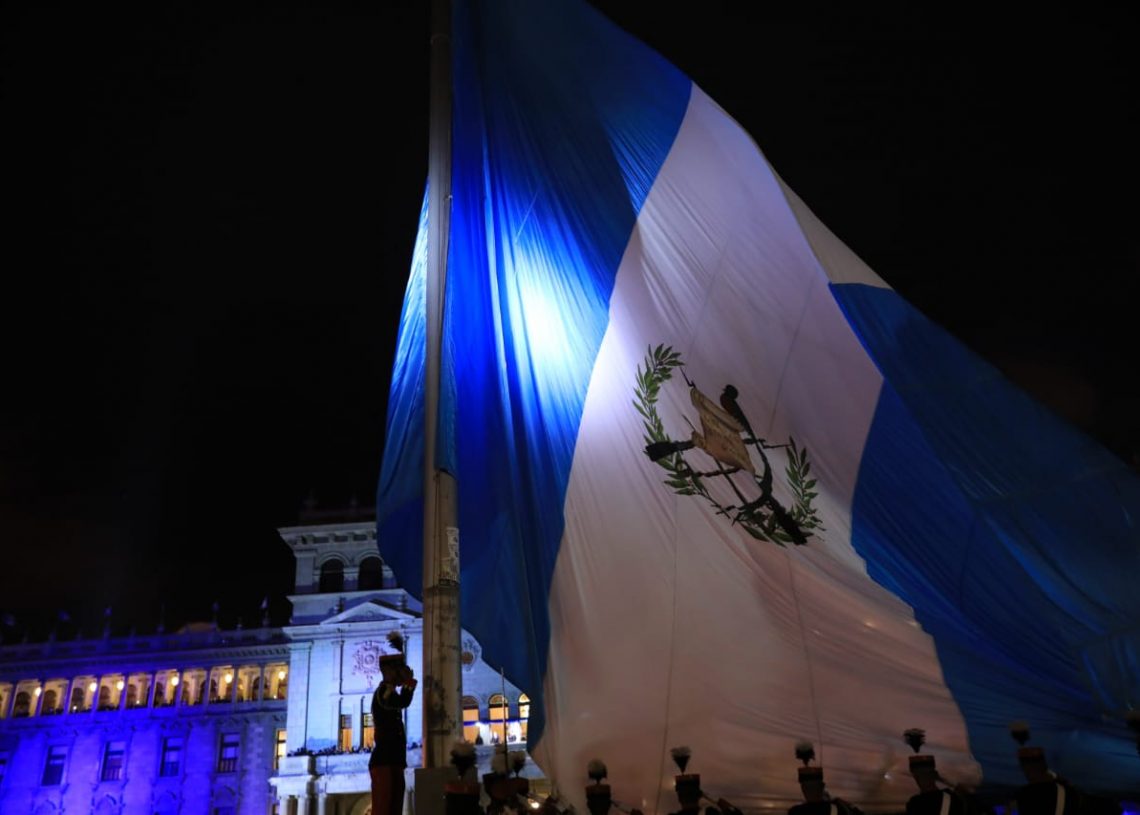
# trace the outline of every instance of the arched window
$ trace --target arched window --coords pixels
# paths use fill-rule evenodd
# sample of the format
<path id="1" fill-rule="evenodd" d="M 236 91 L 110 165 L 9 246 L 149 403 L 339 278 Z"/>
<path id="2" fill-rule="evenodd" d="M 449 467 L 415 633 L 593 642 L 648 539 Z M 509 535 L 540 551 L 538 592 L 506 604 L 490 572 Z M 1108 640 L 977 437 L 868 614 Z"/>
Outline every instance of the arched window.
<path id="1" fill-rule="evenodd" d="M 383 571 L 382 562 L 379 557 L 370 556 L 364 559 L 361 563 L 359 568 L 358 583 L 358 590 L 364 590 L 381 589 L 383 586 Z"/>
<path id="2" fill-rule="evenodd" d="M 126 703 L 127 707 L 133 707 L 137 706 L 138 700 L 138 688 L 133 682 L 127 685 L 127 694 Z"/>
<path id="3" fill-rule="evenodd" d="M 85 695 L 84 691 L 82 687 L 76 687 L 72 689 L 70 708 L 73 711 L 79 711 L 84 709 Z"/>
<path id="4" fill-rule="evenodd" d="M 318 592 L 323 593 L 333 593 L 344 592 L 344 562 L 336 558 L 332 558 L 321 565 Z"/>
<path id="5" fill-rule="evenodd" d="M 42 712 L 45 714 L 55 713 L 56 711 L 58 696 L 56 690 L 47 690 L 43 696 Z"/>
<path id="6" fill-rule="evenodd" d="M 16 693 L 12 715 L 14 717 L 28 717 L 30 714 L 30 694 L 23 691 Z"/>
<path id="7" fill-rule="evenodd" d="M 250 699 L 254 701 L 258 700 L 262 682 L 262 677 L 259 675 L 254 678 L 251 686 Z"/>
<path id="8" fill-rule="evenodd" d="M 493 694 L 490 698 L 488 703 L 491 743 L 495 744 L 504 743 L 505 721 L 507 717 L 508 707 L 506 697 L 501 694 Z"/>
<path id="9" fill-rule="evenodd" d="M 524 693 L 519 696 L 518 702 L 520 739 L 525 742 L 527 738 L 527 733 L 529 714 L 530 701 L 528 696 Z"/>
<path id="10" fill-rule="evenodd" d="M 472 696 L 463 696 L 462 701 L 463 727 L 464 739 L 473 743 L 475 743 L 479 737 L 479 707 L 478 700 Z"/>
<path id="11" fill-rule="evenodd" d="M 111 688 L 106 685 L 99 686 L 97 708 L 101 710 L 111 709 Z"/>
<path id="12" fill-rule="evenodd" d="M 157 681 L 155 686 L 154 705 L 156 707 L 161 707 L 166 705 L 166 694 L 164 682 Z"/>

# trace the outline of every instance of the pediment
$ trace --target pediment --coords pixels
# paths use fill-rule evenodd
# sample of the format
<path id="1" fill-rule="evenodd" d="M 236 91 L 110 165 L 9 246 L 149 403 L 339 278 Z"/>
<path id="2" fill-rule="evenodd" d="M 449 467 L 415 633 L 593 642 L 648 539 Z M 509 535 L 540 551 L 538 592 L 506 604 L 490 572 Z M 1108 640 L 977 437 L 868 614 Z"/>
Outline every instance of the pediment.
<path id="1" fill-rule="evenodd" d="M 416 615 L 395 608 L 373 600 L 347 609 L 320 622 L 322 626 L 354 623 L 375 622 L 404 622 L 418 619 Z"/>

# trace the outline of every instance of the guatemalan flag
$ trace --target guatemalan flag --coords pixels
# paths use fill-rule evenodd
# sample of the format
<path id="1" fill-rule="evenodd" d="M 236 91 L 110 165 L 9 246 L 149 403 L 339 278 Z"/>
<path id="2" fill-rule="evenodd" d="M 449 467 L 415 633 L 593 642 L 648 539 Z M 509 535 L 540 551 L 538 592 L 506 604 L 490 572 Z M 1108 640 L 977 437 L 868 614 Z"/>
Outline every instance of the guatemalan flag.
<path id="1" fill-rule="evenodd" d="M 530 748 L 540 766 L 579 807 L 589 759 L 605 760 L 616 799 L 654 814 L 675 807 L 670 747 L 688 745 L 706 791 L 753 810 L 798 799 L 796 741 L 811 740 L 831 793 L 868 808 L 897 807 L 915 792 L 902 733 L 920 727 L 944 777 L 968 784 L 1022 784 L 1007 724 L 1025 719 L 1056 770 L 1092 790 L 1127 790 L 1137 778 L 1137 755 L 1123 719 L 1140 701 L 1140 482 L 1120 462 L 1036 403 L 908 304 L 821 224 L 772 168 L 747 132 L 671 64 L 579 0 L 455 2 L 453 183 L 439 465 L 457 477 L 462 553 L 462 625 L 483 643 L 485 657 L 531 697 Z M 425 214 L 416 246 L 394 368 L 377 504 L 382 554 L 409 591 L 421 587 Z"/>

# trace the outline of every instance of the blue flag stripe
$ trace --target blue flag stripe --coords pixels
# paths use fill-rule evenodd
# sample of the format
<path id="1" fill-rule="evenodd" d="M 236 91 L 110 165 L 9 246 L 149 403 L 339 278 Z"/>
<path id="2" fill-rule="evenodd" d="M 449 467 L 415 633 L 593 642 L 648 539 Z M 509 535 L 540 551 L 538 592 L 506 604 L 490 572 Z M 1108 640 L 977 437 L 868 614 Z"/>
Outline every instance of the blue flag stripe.
<path id="1" fill-rule="evenodd" d="M 1091 788 L 1112 790 L 1134 768 L 1135 756 L 1112 746 L 1122 733 L 1119 699 L 1138 697 L 1140 677 L 1125 678 L 1113 662 L 1122 654 L 1135 665 L 1140 649 L 1140 594 L 1130 589 L 1140 571 L 1137 523 L 1125 508 L 1140 506 L 1140 480 L 1115 458 L 1036 403 L 889 289 L 837 284 L 832 292 L 886 379 L 865 448 L 853 506 L 852 539 L 874 579 L 912 606 L 923 627 L 933 635 L 946 680 L 967 724 L 973 753 L 982 765 L 987 784 L 1022 784 L 1007 723 L 1018 718 L 1033 723 L 1034 742 L 1046 747 L 1052 765 Z M 1107 638 L 1115 644 L 1115 653 L 1101 647 Z"/>

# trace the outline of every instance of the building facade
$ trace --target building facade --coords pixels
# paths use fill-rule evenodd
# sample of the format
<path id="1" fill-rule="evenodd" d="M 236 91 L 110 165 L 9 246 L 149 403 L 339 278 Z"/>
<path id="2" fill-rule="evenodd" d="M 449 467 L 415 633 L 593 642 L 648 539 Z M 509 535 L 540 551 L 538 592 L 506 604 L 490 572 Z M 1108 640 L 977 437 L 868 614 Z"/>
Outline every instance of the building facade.
<path id="1" fill-rule="evenodd" d="M 373 523 L 298 526 L 279 530 L 297 560 L 291 625 L 224 632 L 209 624 L 196 624 L 172 634 L 3 646 L 0 650 L 0 814 L 52 815 L 56 813 L 238 815 L 365 815 L 369 812 L 367 763 L 375 736 L 369 706 L 379 675 L 378 657 L 390 651 L 388 632 L 402 632 L 410 666 L 421 665 L 420 605 L 397 585 L 378 556 Z M 479 745 L 480 768 L 487 769 L 493 745 L 504 741 L 515 750 L 525 744 L 528 698 L 482 661 L 479 643 L 463 633 L 464 734 Z M 406 713 L 409 768 L 420 764 L 421 710 L 418 697 Z"/>

